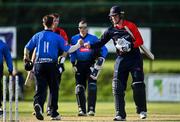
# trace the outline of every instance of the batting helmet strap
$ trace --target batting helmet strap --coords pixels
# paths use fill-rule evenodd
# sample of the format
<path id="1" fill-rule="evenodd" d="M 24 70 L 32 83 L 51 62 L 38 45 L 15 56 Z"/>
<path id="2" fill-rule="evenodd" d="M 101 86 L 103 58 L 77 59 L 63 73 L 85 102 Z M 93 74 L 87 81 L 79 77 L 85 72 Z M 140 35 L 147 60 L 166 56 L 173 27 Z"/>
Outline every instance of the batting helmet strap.
<path id="1" fill-rule="evenodd" d="M 24 67 L 26 71 L 31 71 L 33 68 L 33 62 L 31 61 L 26 61 Z"/>

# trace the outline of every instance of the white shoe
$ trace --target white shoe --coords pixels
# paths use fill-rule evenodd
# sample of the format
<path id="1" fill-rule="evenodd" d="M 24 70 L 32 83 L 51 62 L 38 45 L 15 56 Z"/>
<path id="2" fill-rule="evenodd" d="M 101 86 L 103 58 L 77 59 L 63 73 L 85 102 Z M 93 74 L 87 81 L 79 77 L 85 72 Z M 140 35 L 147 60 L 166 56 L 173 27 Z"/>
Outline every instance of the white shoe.
<path id="1" fill-rule="evenodd" d="M 33 113 L 31 114 L 35 116 L 36 113 L 35 112 L 31 112 Z"/>
<path id="2" fill-rule="evenodd" d="M 3 111 L 1 107 L 0 110 L 0 119 L 3 115 Z"/>
<path id="3" fill-rule="evenodd" d="M 141 113 L 140 111 L 139 117 L 140 115 L 140 119 L 146 119 L 147 117 L 147 112 L 142 111 Z"/>
<path id="4" fill-rule="evenodd" d="M 51 117 L 51 120 L 61 120 L 61 116 L 59 115 L 55 116 L 57 117 Z"/>
<path id="5" fill-rule="evenodd" d="M 93 111 L 89 111 L 88 114 L 88 116 L 94 116 L 95 114 L 95 112 Z"/>
<path id="6" fill-rule="evenodd" d="M 78 116 L 87 116 L 86 113 L 84 113 L 81 109 L 78 114 Z"/>
<path id="7" fill-rule="evenodd" d="M 117 116 L 112 120 L 115 121 L 126 121 L 126 119 L 121 117 L 122 116 Z"/>

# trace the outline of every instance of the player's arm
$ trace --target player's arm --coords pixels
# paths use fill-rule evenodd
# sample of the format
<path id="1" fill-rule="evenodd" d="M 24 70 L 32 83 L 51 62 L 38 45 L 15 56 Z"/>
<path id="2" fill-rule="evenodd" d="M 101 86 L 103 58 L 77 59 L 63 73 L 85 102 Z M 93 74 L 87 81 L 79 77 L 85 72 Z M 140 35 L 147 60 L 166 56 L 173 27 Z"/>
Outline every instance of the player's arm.
<path id="1" fill-rule="evenodd" d="M 75 51 L 81 47 L 81 45 L 85 44 L 83 43 L 85 42 L 81 39 L 80 38 L 76 44 L 71 46 L 67 45 L 65 45 L 65 40 L 64 39 L 60 37 L 58 40 L 58 44 L 59 48 L 68 53 L 71 53 Z"/>
<path id="2" fill-rule="evenodd" d="M 13 68 L 12 58 L 10 52 L 10 51 L 6 44 L 5 45 L 3 51 L 4 59 L 5 57 L 6 63 L 8 68 L 9 74 L 12 74 Z"/>
<path id="3" fill-rule="evenodd" d="M 67 52 L 63 52 L 63 54 L 62 55 L 58 57 L 58 64 L 63 64 L 64 63 L 68 53 Z"/>
<path id="4" fill-rule="evenodd" d="M 89 48 L 95 49 L 96 48 L 100 48 L 106 44 L 111 38 L 109 31 L 109 29 L 107 29 L 103 34 L 99 40 L 99 41 L 93 44 L 88 45 L 91 47 Z M 84 45 L 87 47 L 88 47 L 86 44 Z"/>
<path id="5" fill-rule="evenodd" d="M 108 53 L 108 50 L 106 46 L 104 46 L 101 48 L 101 52 L 100 53 L 103 58 L 107 58 L 106 57 Z"/>
<path id="6" fill-rule="evenodd" d="M 107 57 L 108 52 L 107 48 L 104 46 L 103 45 L 100 49 L 100 55 L 97 59 L 94 65 L 94 67 L 92 71 L 91 72 L 90 76 L 93 80 L 97 80 L 98 77 L 102 68 L 105 61 L 106 55 Z"/>
<path id="7" fill-rule="evenodd" d="M 30 72 L 29 70 L 25 81 L 25 85 L 27 85 L 27 84 L 30 79 L 31 81 L 34 75 L 34 72 L 31 70 Z M 36 48 L 35 48 L 32 55 L 31 60 L 34 64 L 35 61 L 36 55 Z"/>
<path id="8" fill-rule="evenodd" d="M 74 71 L 76 72 L 77 71 L 76 64 L 77 56 L 76 55 L 76 51 L 72 53 L 70 53 L 69 57 L 70 55 L 70 61 L 72 65 Z M 74 45 L 74 41 L 75 40 L 71 39 L 71 45 Z"/>
<path id="9" fill-rule="evenodd" d="M 63 62 L 64 63 L 66 58 L 68 54 L 67 52 L 63 52 L 63 53 L 60 57 L 59 55 L 58 62 L 59 64 L 63 65 Z M 62 28 L 60 33 L 64 40 L 66 41 L 65 44 L 68 45 L 68 37 L 66 32 L 65 32 Z M 63 67 L 64 67 L 65 66 L 63 66 Z"/>
<path id="10" fill-rule="evenodd" d="M 24 62 L 26 60 L 30 61 L 29 55 L 31 50 L 32 51 L 35 47 L 37 45 L 35 44 L 36 38 L 36 36 L 33 36 L 31 39 L 26 45 L 24 49 Z"/>
<path id="11" fill-rule="evenodd" d="M 31 60 L 34 64 L 35 61 L 36 55 L 36 48 L 35 48 L 32 55 Z"/>
<path id="12" fill-rule="evenodd" d="M 133 41 L 134 48 L 138 48 L 139 46 L 143 45 L 143 40 L 141 35 L 136 25 L 132 23 L 130 23 L 130 24 L 126 26 L 129 28 L 133 35 L 135 40 L 134 39 L 134 43 Z"/>

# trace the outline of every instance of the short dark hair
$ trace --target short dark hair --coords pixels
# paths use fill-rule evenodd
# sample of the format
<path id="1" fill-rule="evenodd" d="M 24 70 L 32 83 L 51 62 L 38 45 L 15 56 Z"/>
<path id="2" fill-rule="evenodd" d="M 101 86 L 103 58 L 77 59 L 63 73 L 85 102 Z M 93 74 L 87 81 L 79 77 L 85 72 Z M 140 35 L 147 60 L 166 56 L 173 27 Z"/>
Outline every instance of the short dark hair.
<path id="1" fill-rule="evenodd" d="M 79 23 L 84 24 L 86 23 L 87 25 L 87 22 L 85 18 L 84 18 L 80 20 Z"/>
<path id="2" fill-rule="evenodd" d="M 57 13 L 52 13 L 51 16 L 52 14 L 55 18 L 59 18 L 61 16 Z"/>
<path id="3" fill-rule="evenodd" d="M 51 15 L 48 15 L 44 16 L 42 20 L 43 21 L 43 25 L 44 23 L 47 27 L 51 27 L 53 23 L 54 19 L 55 18 Z"/>

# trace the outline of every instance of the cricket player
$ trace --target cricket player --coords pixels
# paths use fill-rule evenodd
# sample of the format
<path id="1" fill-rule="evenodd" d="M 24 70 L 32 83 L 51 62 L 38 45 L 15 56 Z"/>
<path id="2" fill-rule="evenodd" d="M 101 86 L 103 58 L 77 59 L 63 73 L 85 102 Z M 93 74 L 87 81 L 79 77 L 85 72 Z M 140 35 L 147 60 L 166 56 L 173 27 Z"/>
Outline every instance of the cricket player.
<path id="1" fill-rule="evenodd" d="M 91 72 L 93 71 L 95 59 L 102 61 L 104 61 L 106 56 L 108 52 L 106 47 L 104 45 L 102 48 L 98 49 L 93 49 L 86 48 L 83 46 L 82 45 L 79 49 L 74 52 L 70 54 L 70 60 L 72 64 L 75 71 L 76 86 L 75 91 L 78 106 L 79 110 L 78 116 L 85 116 L 88 114 L 90 116 L 94 116 L 95 114 L 95 110 L 97 91 L 97 79 L 94 79 L 90 77 Z M 92 44 L 98 42 L 98 38 L 95 36 L 88 33 L 87 24 L 88 23 L 84 20 L 81 20 L 78 25 L 79 33 L 72 37 L 71 41 L 71 45 L 75 45 L 79 39 L 82 39 L 84 42 Z M 85 93 L 87 84 L 88 85 L 87 110 L 86 112 L 86 97 Z M 102 67 L 101 65 L 98 67 Z M 102 63 L 104 62 L 99 62 Z"/>
<path id="2" fill-rule="evenodd" d="M 68 38 L 67 34 L 64 29 L 63 29 L 59 27 L 58 28 L 60 16 L 58 15 L 60 14 L 54 13 L 50 15 L 53 15 L 55 17 L 55 21 L 54 22 L 55 26 L 53 32 L 57 33 L 59 35 L 65 40 L 65 44 L 68 45 Z M 59 56 L 58 61 L 58 65 L 59 73 L 58 78 L 59 86 L 61 81 L 61 76 L 65 69 L 64 67 L 64 63 L 67 55 L 67 53 L 62 51 L 63 50 L 59 50 L 58 55 Z M 49 94 L 48 98 L 47 109 L 47 116 L 50 116 L 51 114 L 51 102 L 52 98 L 50 94 Z"/>
<path id="3" fill-rule="evenodd" d="M 2 117 L 3 111 L 2 109 L 2 105 L 1 101 L 2 103 L 3 93 L 2 88 L 3 88 L 2 84 L 3 72 L 3 62 L 5 58 L 5 60 L 8 68 L 9 74 L 10 75 L 12 75 L 13 67 L 12 59 L 9 48 L 8 47 L 6 43 L 4 43 L 1 39 L 0 42 L 0 117 Z"/>
<path id="4" fill-rule="evenodd" d="M 131 73 L 133 81 L 132 82 L 133 95 L 134 101 L 136 105 L 137 112 L 140 116 L 141 119 L 145 119 L 147 116 L 146 97 L 144 80 L 143 65 L 143 61 L 139 48 L 143 43 L 143 41 L 139 31 L 138 30 L 137 26 L 133 23 L 124 19 L 124 11 L 118 6 L 113 6 L 110 10 L 109 16 L 111 21 L 113 25 L 106 30 L 102 36 L 99 42 L 90 45 L 86 43 L 85 45 L 86 47 L 90 47 L 92 49 L 101 47 L 107 43 L 110 39 L 112 39 L 116 48 L 117 52 L 117 56 L 114 68 L 114 73 L 112 86 L 115 103 L 115 108 L 116 114 L 114 120 L 115 121 L 121 121 L 126 120 L 125 104 L 124 95 L 125 97 L 125 92 L 127 85 L 127 81 L 129 73 Z M 134 38 L 129 34 L 125 27 L 127 27 L 132 33 L 133 34 Z"/>
<path id="5" fill-rule="evenodd" d="M 51 15 L 46 15 L 48 16 L 43 17 L 43 22 L 44 30 L 35 34 L 29 41 L 26 45 L 24 49 L 24 61 L 25 63 L 30 61 L 29 57 L 29 53 L 34 50 L 35 47 L 36 49 L 36 57 L 34 66 L 36 82 L 35 84 L 36 86 L 34 98 L 34 105 L 35 115 L 38 120 L 43 120 L 44 118 L 42 114 L 44 105 L 46 98 L 46 94 L 47 86 L 49 87 L 51 96 L 52 96 L 52 104 L 51 102 L 52 109 L 51 116 L 51 120 L 60 120 L 61 118 L 58 112 L 57 113 L 58 105 L 58 93 L 59 87 L 57 79 L 58 75 L 58 69 L 57 65 L 58 59 L 58 50 L 62 50 L 66 52 L 71 53 L 78 49 L 83 43 L 82 39 L 79 39 L 77 44 L 73 46 L 70 46 L 65 44 L 65 40 L 57 34 L 53 32 L 55 26 L 54 21 L 55 21 L 55 17 Z"/>

